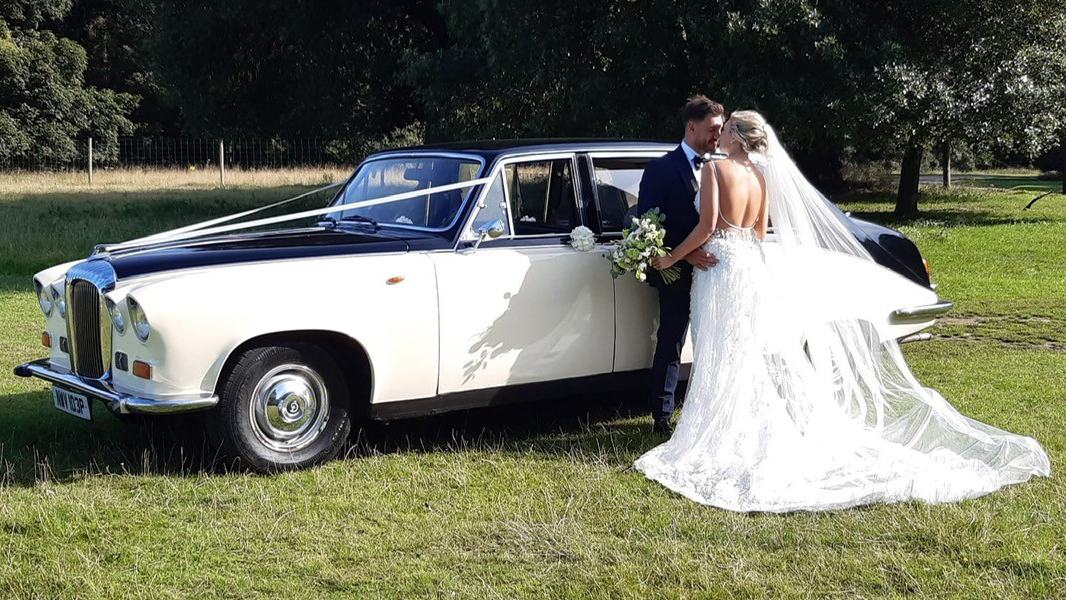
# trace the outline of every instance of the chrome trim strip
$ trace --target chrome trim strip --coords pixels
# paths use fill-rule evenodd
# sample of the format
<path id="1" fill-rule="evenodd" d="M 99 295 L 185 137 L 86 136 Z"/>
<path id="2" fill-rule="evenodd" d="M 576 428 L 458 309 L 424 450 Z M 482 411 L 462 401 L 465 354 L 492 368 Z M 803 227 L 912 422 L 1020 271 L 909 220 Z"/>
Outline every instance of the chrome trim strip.
<path id="1" fill-rule="evenodd" d="M 671 151 L 670 149 L 654 148 L 646 149 L 619 150 L 615 151 L 593 151 L 587 152 L 588 156 L 593 159 L 601 158 L 605 159 L 616 158 L 657 158 L 662 156 Z"/>
<path id="2" fill-rule="evenodd" d="M 14 368 L 14 374 L 21 377 L 36 377 L 87 395 L 103 402 L 109 411 L 118 414 L 173 414 L 208 409 L 216 405 L 219 400 L 217 396 L 206 396 L 180 397 L 156 400 L 125 395 L 114 391 L 109 384 L 101 380 L 85 380 L 64 369 L 51 366 L 48 359 L 40 359 Z"/>
<path id="3" fill-rule="evenodd" d="M 942 315 L 952 309 L 954 304 L 948 301 L 942 301 L 937 303 L 928 305 L 898 309 L 892 312 L 890 319 L 892 323 L 914 323 L 932 320 Z"/>

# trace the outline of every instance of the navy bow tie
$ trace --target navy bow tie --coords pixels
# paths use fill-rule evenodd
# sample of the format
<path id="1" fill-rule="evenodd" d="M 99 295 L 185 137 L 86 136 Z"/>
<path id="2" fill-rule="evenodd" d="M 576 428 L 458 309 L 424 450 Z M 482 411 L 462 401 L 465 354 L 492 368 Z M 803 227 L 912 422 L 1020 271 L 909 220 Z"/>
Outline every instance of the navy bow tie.
<path id="1" fill-rule="evenodd" d="M 697 155 L 692 158 L 692 163 L 694 168 L 697 169 L 701 168 L 702 164 L 708 160 L 701 156 Z"/>

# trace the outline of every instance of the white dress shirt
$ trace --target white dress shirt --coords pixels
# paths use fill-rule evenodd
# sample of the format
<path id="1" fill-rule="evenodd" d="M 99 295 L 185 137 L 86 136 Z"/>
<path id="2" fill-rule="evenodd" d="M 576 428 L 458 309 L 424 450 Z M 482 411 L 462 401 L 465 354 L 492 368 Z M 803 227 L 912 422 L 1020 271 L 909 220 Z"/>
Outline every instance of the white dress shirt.
<path id="1" fill-rule="evenodd" d="M 695 157 L 700 156 L 705 160 L 709 160 L 711 156 L 706 154 L 701 155 L 694 150 L 683 140 L 680 145 L 693 172 L 696 182 L 698 188 L 700 184 L 701 177 L 700 176 L 700 169 L 694 167 L 692 162 Z"/>

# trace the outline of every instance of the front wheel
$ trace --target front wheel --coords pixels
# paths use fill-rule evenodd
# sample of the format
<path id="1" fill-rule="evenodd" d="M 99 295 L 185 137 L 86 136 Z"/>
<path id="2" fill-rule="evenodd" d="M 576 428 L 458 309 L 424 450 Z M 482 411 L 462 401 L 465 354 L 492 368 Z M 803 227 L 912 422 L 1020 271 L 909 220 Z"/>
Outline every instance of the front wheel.
<path id="1" fill-rule="evenodd" d="M 208 430 L 224 455 L 258 472 L 273 472 L 306 468 L 334 458 L 344 446 L 350 430 L 348 387 L 335 359 L 322 348 L 309 344 L 295 343 L 249 349 L 240 356 L 220 386 L 219 405 L 207 414 Z"/>

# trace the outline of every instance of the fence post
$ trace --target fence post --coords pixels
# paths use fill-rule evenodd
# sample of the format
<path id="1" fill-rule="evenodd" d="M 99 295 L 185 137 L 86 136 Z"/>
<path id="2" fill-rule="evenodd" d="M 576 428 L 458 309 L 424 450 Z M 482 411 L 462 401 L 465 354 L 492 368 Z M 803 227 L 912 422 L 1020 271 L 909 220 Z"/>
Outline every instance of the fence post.
<path id="1" fill-rule="evenodd" d="M 944 140 L 942 148 L 942 165 L 943 173 L 942 177 L 943 181 L 943 187 L 947 188 L 951 188 L 951 172 L 950 149 L 950 141 Z"/>
<path id="2" fill-rule="evenodd" d="M 224 162 L 225 164 L 224 151 L 224 143 L 221 139 L 219 142 L 219 167 L 220 183 L 220 187 L 225 187 L 225 169 Z"/>
<path id="3" fill-rule="evenodd" d="M 90 136 L 88 139 L 88 182 L 90 186 L 93 184 L 93 138 Z"/>

